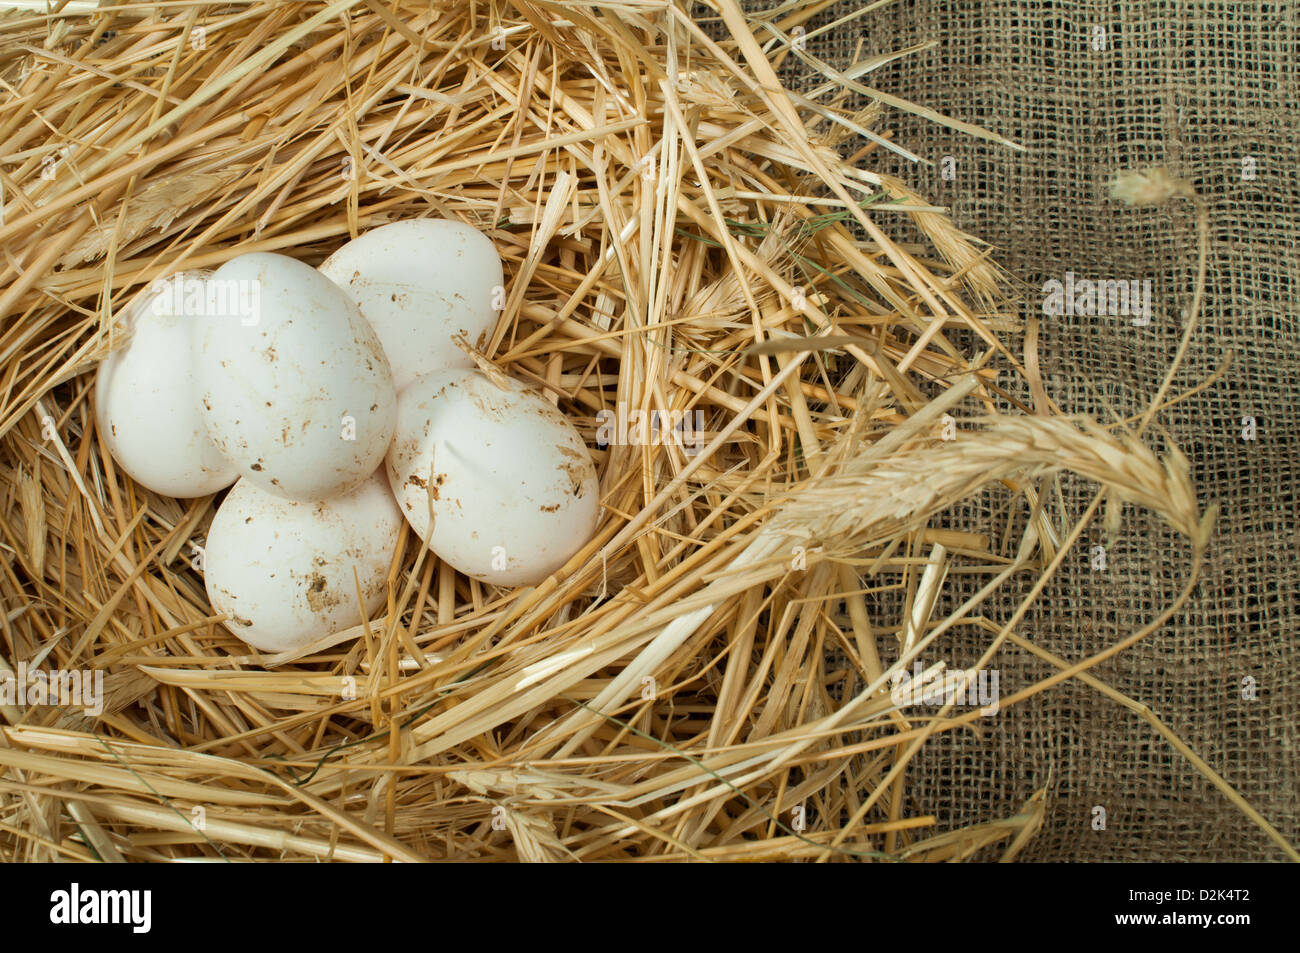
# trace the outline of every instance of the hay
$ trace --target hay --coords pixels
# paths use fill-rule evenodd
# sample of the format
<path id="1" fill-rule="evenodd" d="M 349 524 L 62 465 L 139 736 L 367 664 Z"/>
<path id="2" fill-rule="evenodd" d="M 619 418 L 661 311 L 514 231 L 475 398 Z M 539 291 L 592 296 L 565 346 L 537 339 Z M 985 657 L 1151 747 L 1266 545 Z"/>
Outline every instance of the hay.
<path id="1" fill-rule="evenodd" d="M 823 4 L 795 0 L 756 20 L 725 0 L 703 27 L 678 3 L 338 3 L 144 4 L 48 17 L 18 10 L 0 18 L 0 187 L 3 191 L 0 363 L 0 665 L 106 674 L 101 711 L 9 704 L 0 714 L 0 847 L 5 859 L 708 860 L 1014 857 L 1042 823 L 1043 791 L 1017 813 L 954 832 L 907 800 L 907 763 L 934 732 L 998 729 L 996 720 L 946 705 L 899 708 L 889 689 L 916 662 L 940 676 L 946 631 L 974 624 L 990 633 L 982 670 L 1011 645 L 1051 661 L 1059 674 L 1000 698 L 1004 707 L 1075 676 L 1143 712 L 1085 670 L 1157 629 L 1177 604 L 1123 641 L 1081 661 L 1051 657 L 1015 627 L 1107 497 L 1113 522 L 1126 502 L 1156 509 L 1200 557 L 1213 515 L 1199 513 L 1183 459 L 1171 447 L 1161 459 L 1120 422 L 1108 428 L 1061 415 L 1042 387 L 1033 346 L 1008 307 L 1010 283 L 979 244 L 902 183 L 864 166 L 889 141 L 886 108 L 904 108 L 995 142 L 1001 137 L 914 107 L 859 82 L 888 59 L 855 63 L 799 96 L 782 89 L 773 66 L 801 47 L 792 37 Z M 348 238 L 384 222 L 420 215 L 454 216 L 490 233 L 506 261 L 508 300 L 480 361 L 548 393 L 595 447 L 600 410 L 702 414 L 701 452 L 673 440 L 596 449 L 604 512 L 596 539 L 543 585 L 511 591 L 457 576 L 405 531 L 393 560 L 387 609 L 366 624 L 285 656 L 260 657 L 230 635 L 205 602 L 201 545 L 218 497 L 183 502 L 152 495 L 118 472 L 95 432 L 90 395 L 96 361 L 122 340 L 113 320 L 154 278 L 262 249 L 318 263 Z M 944 508 L 979 493 L 1003 508 L 1000 537 L 944 524 Z M 1051 481 L 1070 469 L 1102 487 L 1085 514 L 1062 513 Z M 1010 579 L 1034 580 L 1018 613 L 991 621 L 980 604 Z M 940 614 L 945 579 L 984 579 L 976 595 Z M 1196 766 L 1289 852 L 1279 835 L 1199 759 Z M 876 596 L 904 592 L 905 613 L 886 616 Z M 846 89 L 873 95 L 867 110 L 845 110 Z M 1182 744 L 1147 711 L 1152 729 Z"/>

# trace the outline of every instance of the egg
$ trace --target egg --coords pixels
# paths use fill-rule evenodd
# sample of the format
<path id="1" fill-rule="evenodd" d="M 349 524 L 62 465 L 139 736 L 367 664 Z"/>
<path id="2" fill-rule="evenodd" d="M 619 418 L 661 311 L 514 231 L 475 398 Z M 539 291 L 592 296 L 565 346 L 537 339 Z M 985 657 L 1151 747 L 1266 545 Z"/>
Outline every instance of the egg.
<path id="1" fill-rule="evenodd" d="M 583 441 L 571 423 L 557 408 L 519 382 L 504 378 L 506 390 L 478 370 L 450 369 L 417 377 L 399 395 L 397 433 L 386 459 L 387 478 L 408 522 L 438 557 L 475 579 L 500 585 L 534 584 L 557 570 L 593 536 L 599 512 L 599 493 L 595 467 Z"/>
<path id="2" fill-rule="evenodd" d="M 96 421 L 103 440 L 117 464 L 138 483 L 158 493 L 179 498 L 202 497 L 232 484 L 240 475 L 209 438 L 198 409 L 191 351 L 192 323 L 206 297 L 206 281 L 211 271 L 182 272 L 158 281 L 126 311 L 121 321 L 129 336 L 125 345 L 112 353 L 99 364 L 95 388 Z"/>
<path id="3" fill-rule="evenodd" d="M 379 340 L 348 296 L 314 268 L 286 256 L 251 252 L 228 261 L 210 278 L 208 303 L 194 334 L 195 373 L 202 419 L 214 444 L 248 480 L 269 492 L 295 499 L 327 498 L 357 487 L 380 465 L 394 430 L 396 398 L 391 371 Z"/>
<path id="4" fill-rule="evenodd" d="M 203 551 L 205 586 L 213 611 L 228 615 L 227 628 L 244 642 L 268 654 L 288 651 L 362 622 L 354 568 L 368 619 L 385 601 L 387 576 L 403 520 L 380 470 L 350 492 L 326 500 L 293 501 L 268 493 L 247 479 L 241 479 L 221 503 L 211 523 Z"/>
<path id="5" fill-rule="evenodd" d="M 454 220 L 422 219 L 391 223 L 372 230 L 339 248 L 319 269 L 354 300 L 379 337 L 390 361 L 396 386 L 399 391 L 420 374 L 446 367 L 472 367 L 472 362 L 451 338 L 460 333 L 472 344 L 482 344 L 495 325 L 498 311 L 504 304 L 502 263 L 492 242 L 478 230 Z"/>

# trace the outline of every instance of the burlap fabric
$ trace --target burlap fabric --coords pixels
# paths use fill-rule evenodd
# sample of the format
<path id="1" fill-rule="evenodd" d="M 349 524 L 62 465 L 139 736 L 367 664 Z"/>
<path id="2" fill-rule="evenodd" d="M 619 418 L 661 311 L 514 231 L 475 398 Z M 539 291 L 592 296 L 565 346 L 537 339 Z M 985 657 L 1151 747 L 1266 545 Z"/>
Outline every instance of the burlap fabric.
<path id="1" fill-rule="evenodd" d="M 1195 223 L 1186 202 L 1167 210 L 1128 210 L 1109 200 L 1106 183 L 1114 171 L 1163 163 L 1192 182 L 1210 204 L 1212 243 L 1204 324 L 1175 391 L 1205 380 L 1232 351 L 1232 366 L 1219 382 L 1162 415 L 1165 433 L 1190 457 L 1202 503 L 1223 506 L 1210 558 L 1193 599 L 1167 626 L 1093 674 L 1152 709 L 1293 842 L 1298 840 L 1297 589 L 1294 407 L 1300 358 L 1293 330 L 1300 312 L 1298 71 L 1300 11 L 1276 3 L 1186 4 L 922 0 L 892 5 L 806 42 L 808 51 L 842 69 L 859 58 L 936 40 L 938 46 L 871 72 L 861 82 L 991 129 L 1030 148 L 1020 153 L 893 112 L 886 119 L 898 141 L 935 164 L 885 163 L 950 213 L 960 227 L 996 245 L 999 260 L 1026 282 L 1025 314 L 1039 314 L 1048 279 L 1152 280 L 1152 318 L 1144 327 L 1125 315 L 1044 317 L 1039 348 L 1048 389 L 1063 408 L 1109 421 L 1145 410 L 1176 347 L 1195 271 Z M 1044 826 L 1022 860 L 1273 860 L 1283 856 L 1253 825 L 1138 716 L 1076 680 L 1006 711 L 981 734 L 951 734 L 932 740 L 910 771 L 908 812 L 934 813 L 945 829 L 1016 813 L 1038 788 L 1049 792 Z M 1190 568 L 1189 547 L 1156 519 L 1129 507 L 1119 536 L 1108 541 L 1097 524 L 1017 631 L 1070 661 L 1095 653 L 1143 625 L 1176 598 Z M 1004 696 L 1052 672 L 1051 668 L 1010 646 L 997 661 Z M 997 500 L 981 500 L 952 515 L 953 525 L 999 527 Z M 946 644 L 953 661 L 971 663 L 989 638 L 969 633 Z M 988 606 L 995 622 L 1008 619 L 1031 582 L 1025 580 Z M 1066 481 L 1066 511 L 1077 518 L 1094 488 Z M 784 65 L 788 83 L 825 82 L 793 58 Z M 860 5 L 840 2 L 806 26 L 809 34 Z M 949 607 L 978 585 L 954 579 L 948 586 Z M 1105 546 L 1105 569 L 1096 568 L 1096 545 Z M 878 602 L 883 619 L 899 607 Z"/>

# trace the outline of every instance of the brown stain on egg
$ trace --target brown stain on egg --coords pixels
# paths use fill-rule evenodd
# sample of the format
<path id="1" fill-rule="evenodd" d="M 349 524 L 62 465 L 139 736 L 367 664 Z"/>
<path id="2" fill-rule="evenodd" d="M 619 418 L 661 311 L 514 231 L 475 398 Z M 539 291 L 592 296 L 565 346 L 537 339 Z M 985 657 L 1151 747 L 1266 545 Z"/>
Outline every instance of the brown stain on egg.
<path id="1" fill-rule="evenodd" d="M 435 475 L 433 486 L 429 488 L 429 492 L 434 500 L 440 500 L 440 487 L 447 481 L 447 474 L 443 473 Z"/>
<path id="2" fill-rule="evenodd" d="M 594 476 L 594 468 L 589 456 L 570 447 L 558 446 L 557 450 L 562 458 L 560 469 L 568 478 L 572 486 L 572 492 L 575 497 L 582 497 L 586 482 L 590 477 Z"/>
<path id="3" fill-rule="evenodd" d="M 309 578 L 310 582 L 306 594 L 306 599 L 312 611 L 318 613 L 325 612 L 339 604 L 342 598 L 340 594 L 328 590 L 328 584 L 324 575 L 318 572 L 313 572 Z"/>

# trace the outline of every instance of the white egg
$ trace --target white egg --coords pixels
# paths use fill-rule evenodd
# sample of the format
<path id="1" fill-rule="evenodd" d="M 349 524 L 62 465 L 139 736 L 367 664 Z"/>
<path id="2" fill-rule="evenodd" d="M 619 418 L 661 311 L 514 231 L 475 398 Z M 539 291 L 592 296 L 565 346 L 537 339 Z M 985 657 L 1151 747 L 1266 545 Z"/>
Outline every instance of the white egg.
<path id="1" fill-rule="evenodd" d="M 537 583 L 559 568 L 592 537 L 599 513 L 598 483 L 592 459 L 578 432 L 555 406 L 514 380 L 505 391 L 478 370 L 451 369 L 418 377 L 399 396 L 397 434 L 385 462 L 389 482 L 407 520 L 437 555 L 467 575 L 501 586 Z M 435 519 L 429 536 L 430 508 Z"/>
<path id="2" fill-rule="evenodd" d="M 498 309 L 504 305 L 502 263 L 492 241 L 477 230 L 456 220 L 420 219 L 392 223 L 373 229 L 343 246 L 322 264 L 319 270 L 351 296 L 379 336 L 392 366 L 395 384 L 399 391 L 418 375 L 448 367 L 473 367 L 472 362 L 451 338 L 460 332 L 472 344 L 481 345 L 496 323 Z"/>
<path id="3" fill-rule="evenodd" d="M 160 280 L 126 312 L 122 322 L 129 336 L 126 344 L 103 360 L 97 372 L 95 403 L 99 431 L 114 459 L 136 482 L 160 494 L 182 498 L 202 497 L 232 484 L 239 473 L 210 440 L 199 413 L 191 352 L 192 322 L 205 301 L 207 271 L 182 272 Z"/>
<path id="4" fill-rule="evenodd" d="M 351 492 L 327 500 L 293 501 L 265 492 L 247 479 L 240 480 L 220 504 L 209 530 L 203 556 L 206 591 L 214 613 L 227 614 L 229 630 L 246 643 L 269 654 L 288 651 L 362 622 L 354 568 L 368 619 L 385 601 L 386 582 L 402 519 L 382 473 L 377 472 Z"/>
<path id="5" fill-rule="evenodd" d="M 379 466 L 392 436 L 395 418 L 395 395 L 390 368 L 379 341 L 354 304 L 338 287 L 310 266 L 279 254 L 251 253 L 234 258 L 218 269 L 209 281 L 207 312 L 196 324 L 195 365 L 202 418 L 215 445 L 238 467 L 241 474 L 267 491 L 294 499 L 324 499 L 358 486 Z"/>

